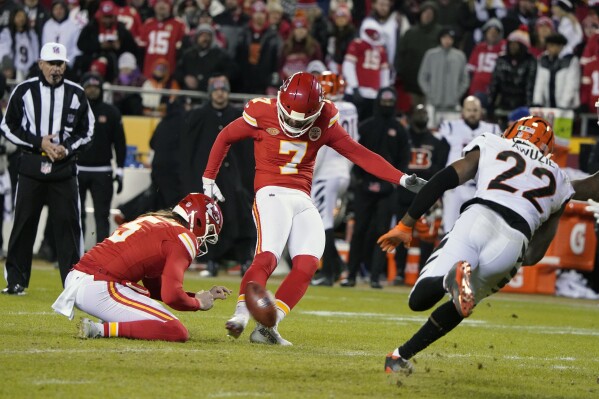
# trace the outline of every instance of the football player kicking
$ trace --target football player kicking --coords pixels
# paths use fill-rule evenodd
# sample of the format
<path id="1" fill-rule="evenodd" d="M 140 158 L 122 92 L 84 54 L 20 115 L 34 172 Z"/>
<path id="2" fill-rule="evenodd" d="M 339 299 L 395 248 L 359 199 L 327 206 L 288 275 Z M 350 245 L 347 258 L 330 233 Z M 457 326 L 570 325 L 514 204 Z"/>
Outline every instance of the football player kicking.
<path id="1" fill-rule="evenodd" d="M 189 336 L 188 331 L 178 319 L 158 301 L 162 301 L 175 310 L 184 311 L 210 310 L 215 299 L 225 299 L 232 292 L 224 286 L 214 286 L 210 290 L 193 293 L 183 291 L 184 273 L 194 258 L 207 252 L 207 244 L 215 244 L 222 227 L 223 219 L 220 209 L 213 200 L 202 194 L 192 193 L 183 198 L 173 209 L 149 213 L 122 225 L 110 236 L 86 253 L 67 276 L 64 290 L 52 306 L 55 311 L 72 319 L 75 307 L 104 321 L 96 323 L 87 318 L 82 318 L 79 327 L 79 338 L 124 337 L 138 339 L 186 342 Z"/>
<path id="2" fill-rule="evenodd" d="M 416 312 L 430 309 L 449 292 L 452 299 L 436 308 L 427 321 L 408 341 L 386 356 L 385 372 L 410 374 L 413 369 L 409 359 L 449 332 L 472 313 L 473 308 L 484 298 L 500 290 L 514 276 L 521 265 L 533 265 L 541 259 L 555 232 L 562 212 L 574 193 L 573 186 L 563 171 L 549 158 L 553 150 L 554 138 L 552 129 L 546 121 L 538 117 L 525 117 L 515 122 L 505 130 L 501 138 L 487 132 L 477 137 L 464 148 L 464 156 L 438 173 L 423 187 L 398 225 L 377 240 L 382 249 L 388 252 L 400 244 L 409 245 L 414 224 L 446 191 L 472 179 L 476 182 L 475 197 L 463 205 L 462 211 L 453 228 L 443 239 L 429 258 L 409 296 L 409 307 Z"/>
<path id="3" fill-rule="evenodd" d="M 221 131 L 212 148 L 203 178 L 204 193 L 222 201 L 222 195 L 214 182 L 221 164 L 233 142 L 245 139 L 253 139 L 256 167 L 254 188 L 255 192 L 253 214 L 257 230 L 257 243 L 254 260 L 242 280 L 237 304 L 233 317 L 225 323 L 230 337 L 238 338 L 245 328 L 250 316 L 246 307 L 244 294 L 247 282 L 254 281 L 264 286 L 277 265 L 286 243 L 292 260 L 292 269 L 276 291 L 277 325 L 267 328 L 258 324 L 250 336 L 250 342 L 269 344 L 292 345 L 278 333 L 278 324 L 303 297 L 317 268 L 324 249 L 325 237 L 323 223 L 310 195 L 315 158 L 319 149 L 325 144 L 375 176 L 417 192 L 425 182 L 414 175 L 408 176 L 396 169 L 383 158 L 357 143 L 338 122 L 339 112 L 333 103 L 324 99 L 318 78 L 307 72 L 299 72 L 288 78 L 281 87 L 276 99 L 256 98 L 246 104 L 242 117 L 232 122 Z"/>

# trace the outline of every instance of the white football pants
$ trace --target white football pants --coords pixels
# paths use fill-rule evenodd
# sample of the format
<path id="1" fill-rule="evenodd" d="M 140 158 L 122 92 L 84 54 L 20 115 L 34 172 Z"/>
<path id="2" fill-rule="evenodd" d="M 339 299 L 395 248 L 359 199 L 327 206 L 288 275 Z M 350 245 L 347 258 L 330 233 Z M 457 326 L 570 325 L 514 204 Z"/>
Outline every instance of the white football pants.
<path id="1" fill-rule="evenodd" d="M 324 251 L 325 237 L 323 223 L 317 209 L 308 195 L 299 190 L 276 186 L 266 186 L 257 191 L 253 208 L 254 220 L 257 230 L 257 239 L 256 254 L 267 251 L 274 254 L 278 262 L 286 244 L 292 259 L 298 255 L 310 255 L 320 259 Z"/>
<path id="2" fill-rule="evenodd" d="M 422 279 L 428 277 L 445 276 L 452 266 L 459 261 L 468 261 L 472 267 L 471 285 L 474 289 L 476 303 L 502 288 L 511 278 L 520 266 L 518 259 L 522 256 L 528 244 L 528 239 L 520 232 L 510 227 L 500 215 L 483 205 L 477 204 L 470 206 L 462 213 L 451 231 L 443 240 L 439 248 L 433 252 L 426 265 L 421 272 L 416 284 Z"/>

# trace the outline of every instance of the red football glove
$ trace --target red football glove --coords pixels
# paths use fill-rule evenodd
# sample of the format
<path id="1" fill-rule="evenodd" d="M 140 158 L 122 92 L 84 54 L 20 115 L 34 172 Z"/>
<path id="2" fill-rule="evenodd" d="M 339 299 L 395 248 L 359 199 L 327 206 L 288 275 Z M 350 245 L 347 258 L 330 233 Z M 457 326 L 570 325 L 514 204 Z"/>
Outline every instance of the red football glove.
<path id="1" fill-rule="evenodd" d="M 385 234 L 380 237 L 377 241 L 383 251 L 389 252 L 397 247 L 402 242 L 406 248 L 409 248 L 412 237 L 412 227 L 407 226 L 400 221 L 395 227 Z"/>

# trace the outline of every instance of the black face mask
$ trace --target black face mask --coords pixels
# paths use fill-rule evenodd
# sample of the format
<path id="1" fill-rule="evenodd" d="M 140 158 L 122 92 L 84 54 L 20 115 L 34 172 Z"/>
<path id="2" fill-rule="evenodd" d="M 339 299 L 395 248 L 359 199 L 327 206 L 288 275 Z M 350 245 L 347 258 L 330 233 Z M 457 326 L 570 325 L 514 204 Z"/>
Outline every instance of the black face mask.
<path id="1" fill-rule="evenodd" d="M 427 120 L 414 120 L 412 123 L 414 126 L 415 127 L 420 130 L 426 129 L 427 125 Z"/>
<path id="2" fill-rule="evenodd" d="M 394 115 L 395 110 L 395 106 L 385 106 L 381 105 L 379 106 L 380 112 L 380 114 L 385 117 L 389 117 Z"/>

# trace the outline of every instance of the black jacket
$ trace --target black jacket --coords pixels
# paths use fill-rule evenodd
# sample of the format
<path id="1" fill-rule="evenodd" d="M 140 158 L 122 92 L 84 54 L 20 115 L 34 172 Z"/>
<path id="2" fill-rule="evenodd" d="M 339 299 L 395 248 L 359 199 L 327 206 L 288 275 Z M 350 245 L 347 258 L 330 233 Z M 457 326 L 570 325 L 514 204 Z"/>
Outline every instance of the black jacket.
<path id="1" fill-rule="evenodd" d="M 83 166 L 106 166 L 111 165 L 112 153 L 113 147 L 116 157 L 116 164 L 118 168 L 123 168 L 126 154 L 126 141 L 123 127 L 121 114 L 117 108 L 112 105 L 99 101 L 89 103 L 96 120 L 94 134 L 94 139 L 92 145 L 78 156 L 77 164 Z"/>
<path id="2" fill-rule="evenodd" d="M 202 51 L 195 45 L 185 51 L 179 59 L 175 73 L 175 77 L 183 89 L 188 89 L 185 85 L 184 77 L 188 75 L 194 76 L 198 81 L 198 86 L 196 90 L 203 91 L 207 91 L 207 84 L 210 77 L 217 73 L 226 75 L 230 81 L 235 79 L 236 70 L 234 62 L 223 49 L 216 47 L 212 47 L 206 50 Z"/>
<path id="3" fill-rule="evenodd" d="M 278 66 L 279 52 L 281 42 L 277 32 L 271 29 L 267 29 L 257 40 L 254 40 L 254 34 L 250 26 L 245 26 L 240 36 L 236 51 L 236 63 L 241 72 L 239 81 L 234 87 L 234 91 L 239 91 L 245 93 L 264 94 L 269 86 L 278 86 L 279 82 L 277 71 Z M 260 48 L 258 60 L 256 64 L 250 64 L 249 60 L 250 46 L 259 44 Z"/>
<path id="4" fill-rule="evenodd" d="M 410 143 L 408 134 L 396 117 L 394 112 L 390 115 L 386 116 L 382 114 L 379 100 L 383 91 L 392 89 L 388 88 L 380 90 L 373 106 L 373 116 L 361 122 L 358 128 L 360 136 L 359 143 L 381 156 L 396 168 L 403 171 L 405 170 L 408 164 L 410 155 Z M 381 193 L 388 193 L 392 191 L 394 187 L 390 183 L 380 179 L 364 171 L 363 169 L 356 165 L 353 169 L 353 173 L 358 180 L 360 187 L 367 189 L 373 182 L 377 183 L 381 188 Z"/>
<path id="5" fill-rule="evenodd" d="M 512 110 L 521 106 L 529 106 L 532 104 L 537 66 L 537 60 L 530 54 L 526 51 L 518 57 L 513 57 L 508 54 L 498 57 L 489 88 L 490 101 L 491 105 L 504 110 Z"/>
<path id="6" fill-rule="evenodd" d="M 237 245 L 240 238 L 246 237 L 254 232 L 251 209 L 253 190 L 249 185 L 245 173 L 254 173 L 255 167 L 253 156 L 253 140 L 244 140 L 233 145 L 223 161 L 216 179 L 216 183 L 226 200 L 220 204 L 224 219 L 231 221 L 225 224 L 219 236 L 219 241 L 209 252 L 206 259 L 218 259 Z M 241 116 L 242 110 L 228 105 L 224 110 L 217 110 L 209 103 L 202 107 L 190 112 L 188 118 L 186 126 L 181 135 L 180 159 L 181 163 L 181 175 L 185 192 L 202 192 L 202 178 L 212 146 L 219 132 L 229 123 Z M 239 259 L 245 260 L 247 255 L 239 254 Z"/>

